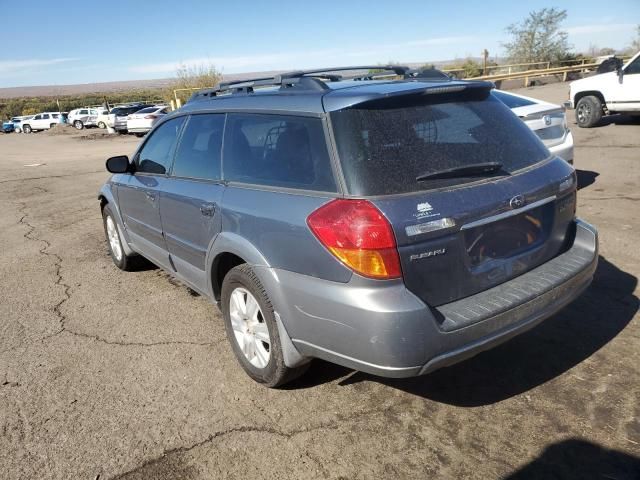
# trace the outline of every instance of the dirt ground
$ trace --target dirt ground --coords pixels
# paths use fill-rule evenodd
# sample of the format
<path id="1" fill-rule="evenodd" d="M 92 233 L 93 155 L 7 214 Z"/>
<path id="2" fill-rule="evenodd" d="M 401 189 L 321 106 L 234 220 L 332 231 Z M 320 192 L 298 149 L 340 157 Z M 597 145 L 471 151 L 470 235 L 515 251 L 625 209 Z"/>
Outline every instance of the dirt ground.
<path id="1" fill-rule="evenodd" d="M 316 360 L 304 378 L 282 390 L 268 390 L 252 382 L 239 368 L 226 341 L 219 311 L 159 270 L 148 268 L 131 274 L 116 270 L 108 256 L 96 193 L 107 177 L 103 160 L 110 155 L 131 153 L 139 139 L 128 137 L 80 140 L 74 136 L 0 134 L 0 479 L 78 479 L 341 478 L 458 478 L 493 479 L 557 478 L 640 479 L 640 323 L 638 295 L 640 212 L 640 124 L 625 117 L 613 117 L 603 127 L 587 130 L 573 127 L 580 184 L 578 214 L 599 228 L 601 243 L 599 267 L 593 285 L 572 305 L 534 330 L 463 363 L 420 378 L 388 381 Z M 567 95 L 567 83 L 521 90 L 527 94 L 559 103 Z"/>

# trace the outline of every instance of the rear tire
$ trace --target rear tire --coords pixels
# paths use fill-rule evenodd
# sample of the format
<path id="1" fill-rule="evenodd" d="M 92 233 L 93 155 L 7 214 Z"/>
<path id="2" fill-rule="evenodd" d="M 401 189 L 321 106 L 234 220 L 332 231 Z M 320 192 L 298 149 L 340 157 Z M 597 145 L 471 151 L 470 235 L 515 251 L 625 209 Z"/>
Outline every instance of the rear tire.
<path id="1" fill-rule="evenodd" d="M 579 127 L 586 128 L 590 128 L 596 126 L 600 121 L 603 115 L 603 105 L 600 99 L 595 96 L 585 96 L 579 100 L 576 106 L 576 120 Z"/>
<path id="2" fill-rule="evenodd" d="M 76 129 L 81 130 L 84 128 L 84 125 L 82 121 L 78 120 L 77 120 L 73 122 L 73 125 Z"/>
<path id="3" fill-rule="evenodd" d="M 101 121 L 102 122 L 98 122 L 98 128 L 103 129 L 107 128 L 105 123 Z"/>
<path id="4" fill-rule="evenodd" d="M 237 360 L 248 375 L 254 380 L 271 388 L 280 386 L 296 378 L 305 372 L 309 364 L 294 368 L 290 368 L 285 365 L 276 321 L 272 304 L 258 278 L 250 266 L 242 263 L 230 270 L 224 278 L 221 293 L 221 305 L 227 336 Z"/>
<path id="5" fill-rule="evenodd" d="M 55 123 L 51 123 L 53 124 L 50 124 L 49 128 L 54 128 L 57 124 Z"/>
<path id="6" fill-rule="evenodd" d="M 145 133 L 135 133 L 135 136 L 139 138 L 141 138 L 145 136 Z"/>
<path id="7" fill-rule="evenodd" d="M 120 269 L 124 271 L 131 271 L 135 267 L 133 265 L 136 255 L 127 255 L 124 250 L 122 241 L 120 237 L 120 233 L 117 227 L 117 222 L 109 204 L 106 204 L 102 211 L 104 228 L 110 255 L 115 265 Z"/>

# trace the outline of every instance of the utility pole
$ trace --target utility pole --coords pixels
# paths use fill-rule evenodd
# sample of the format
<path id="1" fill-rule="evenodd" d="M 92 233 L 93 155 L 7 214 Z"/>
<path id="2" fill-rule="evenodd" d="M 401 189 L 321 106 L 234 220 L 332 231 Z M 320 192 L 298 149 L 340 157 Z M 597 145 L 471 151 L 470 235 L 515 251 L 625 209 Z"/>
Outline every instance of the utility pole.
<path id="1" fill-rule="evenodd" d="M 487 75 L 487 60 L 489 53 L 487 49 L 486 48 L 482 50 L 483 64 L 483 75 Z"/>

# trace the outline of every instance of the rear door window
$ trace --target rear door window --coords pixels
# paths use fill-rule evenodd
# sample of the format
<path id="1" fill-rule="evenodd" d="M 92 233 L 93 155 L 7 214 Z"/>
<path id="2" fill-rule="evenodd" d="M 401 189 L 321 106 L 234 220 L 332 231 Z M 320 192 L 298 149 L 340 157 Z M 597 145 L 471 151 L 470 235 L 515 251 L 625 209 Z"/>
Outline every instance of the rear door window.
<path id="1" fill-rule="evenodd" d="M 461 176 L 457 178 L 417 180 L 422 176 L 448 169 L 453 169 L 479 163 L 496 162 L 503 166 L 495 175 L 505 175 L 548 158 L 548 151 L 536 136 L 501 102 L 486 92 L 473 92 L 383 99 L 332 113 L 331 117 L 341 163 L 349 193 L 356 195 L 381 195 L 414 192 L 480 180 L 478 176 Z"/>
<path id="2" fill-rule="evenodd" d="M 184 129 L 176 155 L 172 173 L 174 176 L 207 180 L 220 180 L 220 174 L 221 152 L 225 118 L 225 114 L 200 114 L 190 116 Z"/>
<path id="3" fill-rule="evenodd" d="M 248 114 L 229 114 L 225 131 L 223 167 L 225 180 L 262 185 L 331 192 L 337 191 L 331 167 L 321 120 L 316 118 L 274 115 Z"/>
<path id="4" fill-rule="evenodd" d="M 185 119 L 185 117 L 180 117 L 168 121 L 157 128 L 145 143 L 135 159 L 136 168 L 136 172 L 159 174 L 166 174 L 170 167 L 177 142 L 177 139 Z"/>

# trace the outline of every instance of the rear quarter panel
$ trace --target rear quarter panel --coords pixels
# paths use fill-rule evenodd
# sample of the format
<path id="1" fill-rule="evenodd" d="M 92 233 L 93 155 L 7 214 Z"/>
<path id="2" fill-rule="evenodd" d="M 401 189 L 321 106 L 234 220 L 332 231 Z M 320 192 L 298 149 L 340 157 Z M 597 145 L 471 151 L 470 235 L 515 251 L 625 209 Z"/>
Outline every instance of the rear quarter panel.
<path id="1" fill-rule="evenodd" d="M 308 228 L 306 220 L 310 213 L 333 198 L 329 195 L 317 194 L 312 195 L 241 187 L 230 185 L 224 192 L 222 214 L 222 236 L 232 234 L 244 239 L 257 249 L 270 267 L 286 270 L 337 282 L 346 282 L 351 278 L 352 272 L 344 266 L 324 247 L 318 241 Z"/>

